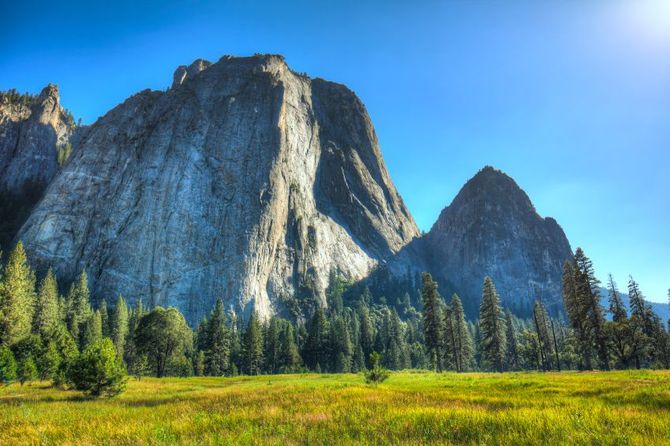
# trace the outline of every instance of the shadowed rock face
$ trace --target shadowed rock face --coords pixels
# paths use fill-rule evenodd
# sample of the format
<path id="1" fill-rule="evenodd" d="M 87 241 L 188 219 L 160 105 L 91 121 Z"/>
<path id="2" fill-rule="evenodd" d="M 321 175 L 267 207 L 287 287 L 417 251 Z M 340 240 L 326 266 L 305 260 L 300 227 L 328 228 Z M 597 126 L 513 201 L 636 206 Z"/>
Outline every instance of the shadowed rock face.
<path id="1" fill-rule="evenodd" d="M 58 146 L 66 143 L 73 130 L 73 124 L 66 119 L 65 112 L 61 106 L 57 87 L 50 83 L 39 95 L 28 102 L 14 102 L 5 97 L 0 100 L 0 248 L 7 247 L 34 205 L 42 195 L 43 191 L 59 170 L 58 159 Z"/>
<path id="2" fill-rule="evenodd" d="M 563 262 L 573 256 L 567 237 L 553 218 L 540 218 L 525 192 L 507 175 L 490 167 L 486 167 L 466 183 L 452 203 L 443 211 L 423 242 L 427 262 L 434 274 L 453 283 L 471 312 L 475 312 L 480 301 L 484 275 L 493 279 L 504 305 L 510 306 L 516 313 L 527 315 L 535 298 L 541 298 L 551 312 L 556 313 L 561 307 L 561 278 Z"/>
<path id="3" fill-rule="evenodd" d="M 92 125 L 80 139 L 68 163 L 55 178 L 19 234 L 31 259 L 41 268 L 53 266 L 60 280 L 70 280 L 84 268 L 89 274 L 94 297 L 110 299 L 121 293 L 132 301 L 142 298 L 146 304 L 178 306 L 192 322 L 210 310 L 219 296 L 232 310 L 247 312 L 254 308 L 265 317 L 294 305 L 289 296 L 313 295 L 322 305 L 330 271 L 336 271 L 352 280 L 362 279 L 380 260 L 391 256 L 419 234 L 416 226 L 391 182 L 381 156 L 376 136 L 366 110 L 354 94 L 341 85 L 297 75 L 277 55 L 245 58 L 224 58 L 212 65 L 203 60 L 177 70 L 172 88 L 168 92 L 144 91 L 126 100 Z"/>

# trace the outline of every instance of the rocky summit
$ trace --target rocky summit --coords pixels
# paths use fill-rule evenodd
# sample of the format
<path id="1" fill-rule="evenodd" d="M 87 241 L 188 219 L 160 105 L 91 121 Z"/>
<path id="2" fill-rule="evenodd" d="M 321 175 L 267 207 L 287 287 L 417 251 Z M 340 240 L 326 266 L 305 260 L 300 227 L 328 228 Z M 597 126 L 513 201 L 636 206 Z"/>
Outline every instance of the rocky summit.
<path id="1" fill-rule="evenodd" d="M 93 297 L 109 300 L 121 293 L 132 302 L 141 299 L 148 305 L 178 306 L 192 322 L 209 312 L 218 297 L 231 310 L 248 314 L 254 308 L 263 318 L 275 313 L 298 313 L 313 305 L 325 305 L 325 293 L 332 272 L 354 281 L 364 278 L 379 262 L 393 255 L 420 233 L 389 177 L 371 121 L 361 101 L 344 86 L 294 73 L 280 56 L 266 55 L 242 58 L 225 57 L 213 65 L 202 59 L 176 70 L 169 91 L 141 91 L 110 111 L 79 135 L 68 163 L 57 174 L 16 238 L 23 241 L 30 260 L 41 270 L 52 266 L 61 281 L 71 280 L 84 269 L 88 274 Z"/>
<path id="2" fill-rule="evenodd" d="M 561 310 L 561 280 L 563 263 L 572 257 L 571 247 L 563 231 L 554 219 L 539 216 L 527 195 L 509 176 L 491 167 L 485 167 L 466 183 L 451 204 L 442 211 L 437 221 L 423 240 L 424 254 L 430 270 L 438 277 L 452 284 L 468 306 L 471 314 L 475 312 L 481 296 L 483 277 L 489 275 L 493 280 L 504 305 L 510 307 L 515 313 L 527 316 L 532 310 L 532 304 L 535 299 L 541 299 L 549 311 L 555 314 Z"/>
<path id="3" fill-rule="evenodd" d="M 12 91 L 0 94 L 0 248 L 7 246 L 46 187 L 59 170 L 59 156 L 61 162 L 65 161 L 69 148 L 69 141 L 74 129 L 74 123 L 72 118 L 61 105 L 58 89 L 54 84 L 48 84 L 37 97 Z"/>

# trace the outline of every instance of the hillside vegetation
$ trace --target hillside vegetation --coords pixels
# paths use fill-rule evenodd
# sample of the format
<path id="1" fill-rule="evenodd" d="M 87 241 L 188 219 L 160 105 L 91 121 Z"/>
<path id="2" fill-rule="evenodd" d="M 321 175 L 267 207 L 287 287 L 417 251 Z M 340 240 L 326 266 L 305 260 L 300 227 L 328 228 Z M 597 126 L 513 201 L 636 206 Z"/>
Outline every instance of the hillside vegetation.
<path id="1" fill-rule="evenodd" d="M 573 372 L 553 373 L 458 373 L 394 372 L 387 381 L 377 386 L 366 385 L 361 374 L 320 375 L 316 374 L 218 378 L 213 377 L 146 379 L 129 381 L 127 392 L 114 399 L 87 399 L 77 393 L 62 391 L 37 382 L 22 387 L 15 383 L 0 389 L 0 444 L 252 444 L 339 444 L 358 443 L 381 444 L 574 444 L 667 444 L 670 439 L 670 373 L 663 371 Z"/>

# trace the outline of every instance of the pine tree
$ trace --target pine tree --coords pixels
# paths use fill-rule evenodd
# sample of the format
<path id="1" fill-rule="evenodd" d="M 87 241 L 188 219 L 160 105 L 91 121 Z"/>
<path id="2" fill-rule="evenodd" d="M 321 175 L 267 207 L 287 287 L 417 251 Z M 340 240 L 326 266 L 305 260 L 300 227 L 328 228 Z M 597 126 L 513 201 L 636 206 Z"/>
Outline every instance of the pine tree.
<path id="1" fill-rule="evenodd" d="M 600 368 L 604 370 L 609 370 L 609 353 L 607 349 L 607 340 L 604 328 L 605 321 L 603 309 L 600 302 L 599 289 L 600 282 L 596 279 L 591 260 L 586 256 L 581 248 L 577 248 L 574 259 L 576 276 L 575 279 L 578 299 L 581 304 L 582 309 L 586 311 L 586 320 L 588 328 L 592 331 L 592 342 L 595 347 Z"/>
<path id="2" fill-rule="evenodd" d="M 33 333 L 40 335 L 43 340 L 47 340 L 60 321 L 58 297 L 58 292 L 56 280 L 50 268 L 47 274 L 41 282 L 39 288 L 33 321 Z"/>
<path id="3" fill-rule="evenodd" d="M 441 300 L 437 290 L 437 284 L 429 273 L 423 273 L 422 278 L 422 290 L 421 290 L 423 305 L 423 322 L 425 343 L 431 369 L 441 371 L 442 365 L 442 354 L 441 354 L 443 330 L 442 331 Z"/>
<path id="4" fill-rule="evenodd" d="M 80 334 L 80 348 L 85 349 L 90 345 L 102 339 L 102 320 L 100 311 L 96 310 L 90 314 L 83 326 L 83 328 Z"/>
<path id="5" fill-rule="evenodd" d="M 263 342 L 261 328 L 258 318 L 255 312 L 252 312 L 244 336 L 243 344 L 244 364 L 244 369 L 247 374 L 252 375 L 257 375 L 261 373 L 261 369 L 263 362 Z"/>
<path id="6" fill-rule="evenodd" d="M 28 264 L 25 252 L 22 243 L 19 242 L 11 253 L 5 269 L 0 287 L 0 345 L 10 345 L 31 333 L 36 297 L 35 292 L 35 276 Z"/>
<path id="7" fill-rule="evenodd" d="M 545 308 L 539 300 L 536 300 L 533 308 L 533 319 L 538 340 L 540 356 L 543 370 L 550 370 L 554 367 L 552 364 L 555 358 L 554 345 L 553 339 L 551 336 L 551 330 L 549 317 Z"/>
<path id="8" fill-rule="evenodd" d="M 108 308 L 107 302 L 104 298 L 100 305 L 99 309 L 101 317 L 102 329 L 102 336 L 107 338 L 111 338 L 111 321 Z M 122 356 L 122 351 L 121 354 Z"/>
<path id="9" fill-rule="evenodd" d="M 328 369 L 330 355 L 329 346 L 329 330 L 328 323 L 322 310 L 319 306 L 315 311 L 313 316 L 309 322 L 307 329 L 307 338 L 305 342 L 304 350 L 302 355 L 306 365 L 313 370 L 320 370 L 324 371 Z"/>
<path id="10" fill-rule="evenodd" d="M 512 314 L 509 309 L 505 309 L 506 332 L 507 354 L 507 361 L 506 366 L 507 370 L 518 370 L 520 367 L 519 348 L 516 330 Z"/>
<path id="11" fill-rule="evenodd" d="M 110 337 L 118 353 L 123 358 L 125 354 L 126 341 L 129 333 L 129 312 L 128 307 L 122 295 L 119 295 L 112 313 L 110 320 Z M 136 324 L 138 318 L 135 318 L 134 323 Z M 139 304 L 141 307 L 141 300 Z M 141 313 L 144 310 L 140 310 Z"/>
<path id="12" fill-rule="evenodd" d="M 353 349 L 351 341 L 351 337 L 344 319 L 340 316 L 335 316 L 330 325 L 330 337 L 329 348 L 333 364 L 331 370 L 337 373 L 348 373 L 351 369 L 351 362 L 353 353 Z"/>
<path id="13" fill-rule="evenodd" d="M 229 370 L 230 352 L 230 338 L 228 330 L 226 326 L 225 315 L 221 299 L 217 299 L 214 309 L 205 327 L 206 344 L 204 346 L 205 352 L 205 374 L 212 376 L 222 376 Z"/>
<path id="14" fill-rule="evenodd" d="M 579 273 L 574 261 L 566 261 L 564 265 L 562 282 L 563 288 L 563 298 L 564 304 L 570 323 L 575 335 L 580 361 L 580 368 L 588 370 L 592 369 L 592 335 L 587 316 L 588 310 L 585 304 L 580 297 L 578 292 L 576 279 Z"/>
<path id="15" fill-rule="evenodd" d="M 76 281 L 71 285 L 67 300 L 67 304 L 66 321 L 68 329 L 76 341 L 77 339 L 80 350 L 83 350 L 81 333 L 92 312 L 89 299 L 89 292 L 87 275 L 85 270 L 83 270 Z"/>
<path id="16" fill-rule="evenodd" d="M 632 349 L 632 335 L 630 323 L 626 308 L 620 295 L 615 282 L 610 273 L 608 283 L 609 305 L 609 310 L 612 315 L 612 320 L 606 323 L 606 329 L 610 345 L 610 349 L 616 359 L 616 365 L 620 368 L 627 368 L 630 361 Z"/>
<path id="17" fill-rule="evenodd" d="M 135 306 L 130 315 L 128 323 L 128 331 L 125 340 L 123 355 L 124 360 L 127 365 L 129 370 L 132 371 L 137 369 L 134 365 L 139 365 L 140 355 L 135 340 L 135 336 L 139 322 L 144 315 L 144 307 L 141 299 L 138 299 Z M 122 320 L 115 315 L 117 321 Z M 147 358 L 144 359 L 148 362 Z M 115 312 L 117 311 L 115 307 Z"/>
<path id="18" fill-rule="evenodd" d="M 363 354 L 363 362 L 365 367 L 369 367 L 369 355 L 374 351 L 374 339 L 375 337 L 374 328 L 371 321 L 368 308 L 366 305 L 361 305 L 359 309 L 359 315 L 360 337 L 359 343 Z"/>
<path id="19" fill-rule="evenodd" d="M 506 330 L 503 312 L 500 304 L 500 300 L 493 282 L 490 277 L 486 277 L 484 281 L 484 285 L 480 310 L 480 321 L 482 354 L 483 358 L 495 371 L 502 372 L 504 368 L 506 353 Z"/>
<path id="20" fill-rule="evenodd" d="M 267 373 L 274 374 L 278 372 L 279 368 L 279 363 L 280 341 L 279 337 L 280 327 L 280 322 L 278 317 L 272 317 L 266 327 L 264 339 L 264 358 L 265 364 L 264 368 Z"/>
<path id="21" fill-rule="evenodd" d="M 279 371 L 282 373 L 289 373 L 297 371 L 300 366 L 301 361 L 296 342 L 293 327 L 287 320 L 280 334 L 280 347 L 279 362 L 280 366 Z"/>
<path id="22" fill-rule="evenodd" d="M 453 294 L 450 304 L 454 337 L 455 358 L 458 372 L 466 371 L 470 369 L 473 361 L 473 345 L 465 316 L 464 308 L 458 295 Z"/>

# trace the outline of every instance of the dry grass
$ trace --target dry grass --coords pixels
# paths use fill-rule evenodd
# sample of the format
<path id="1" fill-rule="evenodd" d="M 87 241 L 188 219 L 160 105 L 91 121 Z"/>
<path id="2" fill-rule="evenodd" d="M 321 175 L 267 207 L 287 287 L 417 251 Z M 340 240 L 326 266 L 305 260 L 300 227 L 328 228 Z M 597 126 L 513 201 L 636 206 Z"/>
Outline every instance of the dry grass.
<path id="1" fill-rule="evenodd" d="M 130 382 L 125 394 L 110 400 L 88 400 L 77 393 L 57 390 L 38 383 L 21 387 L 15 384 L 0 389 L 0 444 L 142 445 L 159 444 L 332 444 L 364 443 L 369 444 L 540 444 L 545 446 L 563 444 L 670 444 L 670 372 L 637 372 L 582 373 L 440 374 L 417 372 L 394 373 L 385 383 L 376 387 L 365 386 L 362 375 L 294 375 L 228 378 L 148 379 Z"/>

